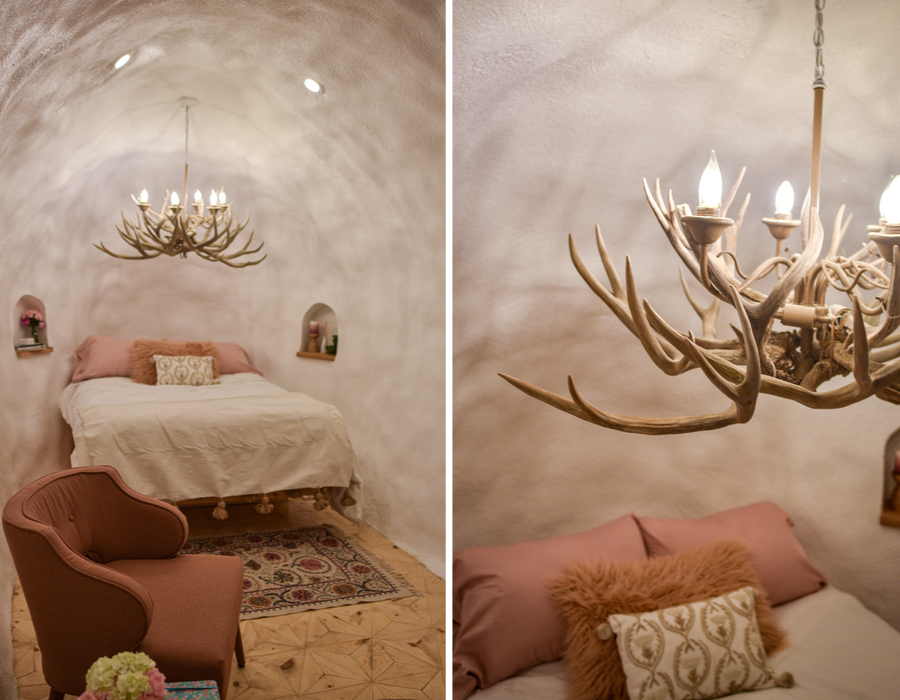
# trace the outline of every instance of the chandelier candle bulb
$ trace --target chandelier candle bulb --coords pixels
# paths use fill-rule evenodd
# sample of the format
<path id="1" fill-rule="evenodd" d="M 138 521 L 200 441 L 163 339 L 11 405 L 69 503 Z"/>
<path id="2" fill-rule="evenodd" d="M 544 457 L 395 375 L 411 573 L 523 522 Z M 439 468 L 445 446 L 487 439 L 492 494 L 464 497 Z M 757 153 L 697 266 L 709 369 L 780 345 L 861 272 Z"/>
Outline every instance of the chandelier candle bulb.
<path id="1" fill-rule="evenodd" d="M 880 205 L 882 216 L 886 222 L 883 227 L 876 231 L 871 231 L 868 235 L 869 239 L 875 242 L 882 257 L 889 263 L 893 263 L 893 248 L 900 245 L 900 178 L 894 177 L 891 181 L 887 189 L 882 195 Z"/>
<path id="2" fill-rule="evenodd" d="M 783 242 L 802 222 L 791 218 L 794 201 L 794 193 L 789 181 L 784 181 L 777 190 L 775 200 L 775 213 L 773 218 L 763 218 L 762 220 L 768 227 L 771 234 L 776 240 L 776 257 L 781 257 Z"/>
<path id="3" fill-rule="evenodd" d="M 789 219 L 791 215 L 794 202 L 794 191 L 789 181 L 785 180 L 779 187 L 776 193 L 775 202 L 775 216 L 777 219 L 781 215 Z"/>
<path id="4" fill-rule="evenodd" d="M 697 215 L 704 216 L 717 216 L 721 204 L 722 190 L 722 178 L 714 150 L 713 149 L 708 163 L 701 177 L 699 185 L 699 204 L 697 210 Z"/>

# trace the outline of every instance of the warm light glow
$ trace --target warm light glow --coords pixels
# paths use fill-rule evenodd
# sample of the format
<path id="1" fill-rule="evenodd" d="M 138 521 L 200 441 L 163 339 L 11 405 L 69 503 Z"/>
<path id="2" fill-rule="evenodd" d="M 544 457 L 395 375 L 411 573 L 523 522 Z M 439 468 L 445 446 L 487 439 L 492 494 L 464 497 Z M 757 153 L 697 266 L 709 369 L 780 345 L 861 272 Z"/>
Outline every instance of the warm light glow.
<path id="1" fill-rule="evenodd" d="M 322 89 L 320 84 L 311 78 L 306 78 L 304 82 L 305 87 L 310 91 L 314 93 L 319 93 Z"/>
<path id="2" fill-rule="evenodd" d="M 172 206 L 178 206 L 180 203 L 180 199 L 178 196 L 177 192 L 172 192 L 170 200 Z"/>
<path id="3" fill-rule="evenodd" d="M 217 196 L 216 192 L 212 189 L 210 196 L 210 206 L 216 206 L 217 204 Z"/>
<path id="4" fill-rule="evenodd" d="M 897 179 L 897 176 L 892 176 L 892 177 L 881 196 L 879 207 L 880 215 L 880 219 L 884 220 L 886 219 L 885 210 L 885 204 L 892 186 Z"/>
<path id="5" fill-rule="evenodd" d="M 711 156 L 700 180 L 699 189 L 699 206 L 714 209 L 719 207 L 721 203 L 722 191 L 722 179 L 721 174 L 714 151 L 711 151 Z"/>
<path id="6" fill-rule="evenodd" d="M 218 194 L 218 204 L 220 205 L 224 205 L 226 201 L 225 193 L 221 188 Z"/>
<path id="7" fill-rule="evenodd" d="M 775 200 L 775 214 L 791 215 L 794 202 L 794 191 L 789 181 L 784 181 L 777 190 Z"/>
<path id="8" fill-rule="evenodd" d="M 894 177 L 891 182 L 886 192 L 883 194 L 881 202 L 882 214 L 888 224 L 900 225 L 900 177 Z"/>
<path id="9" fill-rule="evenodd" d="M 115 69 L 119 69 L 129 62 L 131 57 L 130 54 L 125 54 L 116 61 L 114 65 Z"/>
<path id="10" fill-rule="evenodd" d="M 142 203 L 147 203 L 148 201 L 148 193 L 146 189 L 143 189 L 140 194 L 139 197 L 139 202 Z"/>
<path id="11" fill-rule="evenodd" d="M 202 203 L 202 195 L 199 189 L 195 191 L 194 201 L 197 205 L 198 204 Z"/>

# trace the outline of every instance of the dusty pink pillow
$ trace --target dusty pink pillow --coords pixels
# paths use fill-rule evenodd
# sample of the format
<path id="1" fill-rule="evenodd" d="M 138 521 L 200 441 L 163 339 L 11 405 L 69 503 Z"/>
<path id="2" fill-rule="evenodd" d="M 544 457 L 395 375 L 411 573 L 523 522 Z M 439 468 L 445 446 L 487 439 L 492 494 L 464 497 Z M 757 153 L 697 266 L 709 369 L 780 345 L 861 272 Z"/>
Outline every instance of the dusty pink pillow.
<path id="1" fill-rule="evenodd" d="M 699 518 L 669 519 L 637 518 L 650 557 L 664 556 L 725 539 L 738 540 L 747 546 L 770 604 L 776 605 L 790 601 L 816 591 L 827 583 L 826 577 L 812 565 L 792 530 L 792 524 L 787 513 L 774 503 L 760 502 Z"/>
<path id="2" fill-rule="evenodd" d="M 88 379 L 113 376 L 130 376 L 130 360 L 133 341 L 129 339 L 123 339 L 93 335 L 89 335 L 75 350 L 76 360 L 76 366 L 72 379 L 73 383 Z"/>
<path id="3" fill-rule="evenodd" d="M 585 559 L 622 561 L 647 559 L 642 538 L 633 515 L 629 514 L 592 530 L 545 540 L 499 546 L 471 548 L 455 553 L 453 564 L 453 611 L 454 629 L 453 674 L 453 700 L 463 700 L 477 687 L 486 688 L 524 669 L 560 658 L 565 648 L 566 628 L 565 619 L 551 597 L 547 584 L 575 562 Z"/>
<path id="4" fill-rule="evenodd" d="M 249 358 L 245 350 L 240 346 L 235 343 L 229 342 L 215 342 L 218 354 L 219 370 L 220 374 L 231 374 L 247 372 L 263 375 L 261 371 L 250 365 Z"/>

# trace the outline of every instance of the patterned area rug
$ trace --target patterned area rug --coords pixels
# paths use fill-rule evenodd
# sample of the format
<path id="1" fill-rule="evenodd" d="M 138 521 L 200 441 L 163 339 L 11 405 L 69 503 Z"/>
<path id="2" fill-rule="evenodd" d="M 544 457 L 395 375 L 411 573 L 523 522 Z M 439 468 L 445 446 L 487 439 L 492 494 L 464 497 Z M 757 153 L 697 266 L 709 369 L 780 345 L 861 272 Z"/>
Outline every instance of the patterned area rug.
<path id="1" fill-rule="evenodd" d="M 348 538 L 339 530 L 327 525 L 313 527 L 217 536 L 189 539 L 181 553 L 188 554 L 211 554 L 241 557 L 244 567 L 244 597 L 240 616 L 242 620 L 286 614 L 295 612 L 418 595 L 404 580 L 383 562 L 357 542 Z"/>

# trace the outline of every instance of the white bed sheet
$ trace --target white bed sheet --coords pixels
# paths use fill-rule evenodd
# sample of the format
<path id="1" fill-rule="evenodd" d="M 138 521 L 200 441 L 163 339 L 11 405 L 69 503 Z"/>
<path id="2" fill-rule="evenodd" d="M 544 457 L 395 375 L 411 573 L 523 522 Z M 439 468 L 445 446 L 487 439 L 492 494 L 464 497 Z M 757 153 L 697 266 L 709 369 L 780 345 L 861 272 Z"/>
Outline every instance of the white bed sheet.
<path id="1" fill-rule="evenodd" d="M 862 605 L 854 596 L 829 586 L 817 592 L 774 608 L 776 619 L 789 634 L 789 647 L 771 657 L 770 662 L 776 673 L 791 672 L 795 680 L 794 688 L 776 688 L 736 694 L 728 697 L 752 700 L 897 700 L 900 696 L 900 633 Z M 469 700 L 563 700 L 568 696 L 564 662 L 557 661 L 540 665 L 473 694 Z"/>
<path id="2" fill-rule="evenodd" d="M 58 399 L 59 410 L 72 429 L 75 445 L 71 460 L 73 466 L 106 464 L 115 467 L 129 486 L 146 495 L 173 502 L 196 498 L 236 496 L 302 488 L 331 487 L 332 505 L 356 520 L 361 512 L 361 485 L 356 473 L 356 460 L 342 417 L 336 408 L 300 393 L 290 392 L 251 372 L 220 376 L 220 384 L 204 387 L 142 385 L 122 376 L 87 380 L 67 386 Z M 358 501 L 355 506 L 341 509 L 340 500 L 347 491 Z"/>

